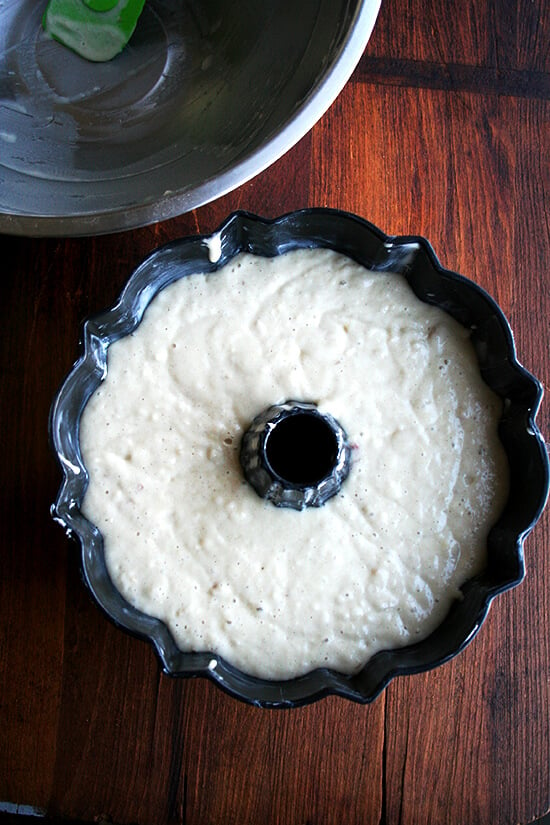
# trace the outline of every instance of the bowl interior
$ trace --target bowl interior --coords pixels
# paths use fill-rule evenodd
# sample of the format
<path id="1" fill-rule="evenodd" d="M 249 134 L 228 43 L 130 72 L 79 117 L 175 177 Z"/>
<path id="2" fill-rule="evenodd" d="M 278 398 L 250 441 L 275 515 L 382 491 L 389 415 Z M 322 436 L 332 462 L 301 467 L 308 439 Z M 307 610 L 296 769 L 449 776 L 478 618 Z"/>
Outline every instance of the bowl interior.
<path id="1" fill-rule="evenodd" d="M 40 19 L 47 3 L 23 0 L 0 5 L 0 231 L 39 234 L 81 234 L 111 231 L 171 216 L 195 207 L 235 187 L 272 162 L 304 135 L 340 91 L 361 55 L 377 15 L 379 0 L 276 0 L 267 4 L 244 0 L 148 0 L 131 41 L 122 53 L 107 63 L 88 62 L 43 34 Z"/>

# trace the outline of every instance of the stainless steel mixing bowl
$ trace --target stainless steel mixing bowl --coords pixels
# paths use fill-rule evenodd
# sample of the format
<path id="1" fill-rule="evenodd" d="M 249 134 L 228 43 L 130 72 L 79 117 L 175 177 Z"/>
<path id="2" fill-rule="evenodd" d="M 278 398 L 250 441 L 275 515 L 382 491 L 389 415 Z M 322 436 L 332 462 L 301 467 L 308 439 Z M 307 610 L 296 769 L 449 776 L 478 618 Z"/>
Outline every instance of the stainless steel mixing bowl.
<path id="1" fill-rule="evenodd" d="M 380 0 L 272 0 L 268 3 L 243 0 L 148 0 L 131 42 L 119 56 L 106 63 L 89 63 L 43 34 L 40 21 L 47 2 L 32 0 L 0 1 L 0 232 L 27 235 L 83 235 L 117 231 L 172 217 L 199 206 L 237 187 L 279 158 L 313 126 L 344 86 L 366 46 L 378 13 Z"/>

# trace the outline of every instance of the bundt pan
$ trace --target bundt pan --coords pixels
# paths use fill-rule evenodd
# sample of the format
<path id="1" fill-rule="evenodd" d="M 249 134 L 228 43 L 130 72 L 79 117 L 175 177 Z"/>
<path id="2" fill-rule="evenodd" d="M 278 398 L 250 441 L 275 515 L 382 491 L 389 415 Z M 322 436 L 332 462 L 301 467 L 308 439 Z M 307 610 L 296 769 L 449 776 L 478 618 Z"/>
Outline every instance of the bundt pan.
<path id="1" fill-rule="evenodd" d="M 534 421 L 542 396 L 541 384 L 517 362 L 511 329 L 498 305 L 479 286 L 441 266 L 427 240 L 417 237 L 390 237 L 356 215 L 334 210 L 306 209 L 269 221 L 244 212 L 233 213 L 212 236 L 195 236 L 176 241 L 154 252 L 133 273 L 116 306 L 83 324 L 83 352 L 51 405 L 50 436 L 63 473 L 63 482 L 51 514 L 81 545 L 83 578 L 95 600 L 117 626 L 152 642 L 167 675 L 208 678 L 235 697 L 258 706 L 273 708 L 299 706 L 333 693 L 361 703 L 371 702 L 394 677 L 428 670 L 454 657 L 470 642 L 481 625 L 495 596 L 520 583 L 524 575 L 523 542 L 542 512 L 548 494 L 549 474 L 547 451 Z M 345 675 L 321 668 L 300 677 L 285 681 L 267 681 L 247 676 L 209 650 L 185 653 L 178 649 L 167 627 L 161 621 L 143 614 L 126 602 L 110 581 L 106 566 L 101 533 L 80 511 L 88 480 L 79 445 L 79 423 L 84 407 L 106 374 L 108 346 L 137 327 L 149 303 L 162 288 L 187 274 L 215 271 L 243 250 L 269 258 L 296 248 L 326 247 L 344 253 L 369 269 L 403 274 L 419 299 L 441 308 L 470 331 L 484 381 L 504 400 L 499 433 L 509 460 L 511 482 L 508 502 L 497 524 L 489 532 L 487 569 L 464 585 L 462 599 L 455 601 L 445 620 L 428 638 L 407 647 L 379 652 L 356 675 Z"/>

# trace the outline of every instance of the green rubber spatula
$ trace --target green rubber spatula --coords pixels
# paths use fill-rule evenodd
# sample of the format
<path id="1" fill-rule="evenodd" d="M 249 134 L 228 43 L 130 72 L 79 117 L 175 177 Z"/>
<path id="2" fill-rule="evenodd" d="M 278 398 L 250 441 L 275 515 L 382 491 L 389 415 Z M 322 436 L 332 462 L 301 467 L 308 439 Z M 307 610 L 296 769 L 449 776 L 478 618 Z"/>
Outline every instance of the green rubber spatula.
<path id="1" fill-rule="evenodd" d="M 42 23 L 44 30 L 56 40 L 90 61 L 104 62 L 113 58 L 126 46 L 134 31 L 139 17 L 145 4 L 145 0 L 50 0 L 43 16 Z"/>

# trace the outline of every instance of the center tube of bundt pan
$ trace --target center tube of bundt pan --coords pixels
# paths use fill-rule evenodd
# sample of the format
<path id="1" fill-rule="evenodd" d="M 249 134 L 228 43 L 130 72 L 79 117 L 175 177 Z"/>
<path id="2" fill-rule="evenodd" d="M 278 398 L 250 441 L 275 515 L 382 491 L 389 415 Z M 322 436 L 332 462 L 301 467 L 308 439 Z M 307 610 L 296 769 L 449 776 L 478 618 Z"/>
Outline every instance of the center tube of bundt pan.
<path id="1" fill-rule="evenodd" d="M 242 438 L 240 459 L 245 477 L 257 493 L 277 507 L 289 507 L 300 511 L 308 507 L 319 507 L 338 492 L 349 473 L 351 448 L 346 434 L 337 420 L 329 414 L 320 411 L 315 404 L 296 401 L 288 401 L 283 404 L 275 404 L 256 416 Z"/>

